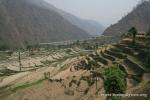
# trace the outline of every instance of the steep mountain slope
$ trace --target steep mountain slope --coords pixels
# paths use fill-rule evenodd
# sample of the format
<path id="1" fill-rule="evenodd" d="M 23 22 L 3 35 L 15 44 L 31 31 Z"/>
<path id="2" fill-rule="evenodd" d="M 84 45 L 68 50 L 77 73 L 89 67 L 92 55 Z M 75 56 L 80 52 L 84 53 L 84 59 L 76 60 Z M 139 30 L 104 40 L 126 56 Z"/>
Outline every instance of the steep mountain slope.
<path id="1" fill-rule="evenodd" d="M 87 32 L 91 35 L 100 35 L 104 32 L 105 28 L 104 26 L 103 26 L 99 23 L 93 20 L 86 20 L 78 18 L 77 17 L 70 14 L 67 14 L 63 13 L 62 15 L 67 19 L 73 24 Z"/>
<path id="2" fill-rule="evenodd" d="M 109 35 L 113 36 L 116 35 L 120 35 L 128 31 L 128 29 L 132 27 L 133 26 L 134 26 L 139 30 L 137 31 L 142 31 L 143 33 L 143 31 L 147 32 L 150 28 L 150 1 L 146 1 L 136 7 L 135 9 L 122 19 L 117 23 L 107 28 L 103 34 L 105 35 Z"/>
<path id="3" fill-rule="evenodd" d="M 16 47 L 22 45 L 20 46 L 24 46 L 24 44 L 33 44 L 41 42 L 60 41 L 64 40 L 79 39 L 86 38 L 90 36 L 84 31 L 72 24 L 58 13 L 56 11 L 49 9 L 45 8 L 45 5 L 48 5 L 45 1 L 41 0 L 1 0 L 0 5 L 0 46 L 5 47 L 9 46 Z"/>
<path id="4" fill-rule="evenodd" d="M 91 35 L 100 35 L 104 32 L 105 28 L 104 26 L 103 26 L 99 23 L 93 20 L 86 20 L 78 18 L 75 16 L 68 13 L 62 12 L 59 13 L 63 15 L 61 16 L 65 16 L 63 17 L 65 18 L 71 22 L 73 24 L 87 32 Z"/>
<path id="5" fill-rule="evenodd" d="M 54 10 L 61 14 L 62 16 L 74 25 L 75 25 L 81 29 L 82 29 L 91 35 L 100 35 L 104 32 L 105 28 L 105 27 L 96 21 L 92 20 L 85 20 L 77 17 L 69 13 L 65 12 L 60 9 L 57 8 L 52 5 L 49 5 L 46 7 Z"/>

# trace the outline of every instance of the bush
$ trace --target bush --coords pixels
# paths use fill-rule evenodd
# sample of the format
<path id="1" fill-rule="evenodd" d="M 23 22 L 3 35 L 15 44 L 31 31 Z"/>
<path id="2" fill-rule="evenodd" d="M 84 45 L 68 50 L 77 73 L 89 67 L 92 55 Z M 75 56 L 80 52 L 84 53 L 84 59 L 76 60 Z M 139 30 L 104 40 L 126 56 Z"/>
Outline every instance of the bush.
<path id="1" fill-rule="evenodd" d="M 150 36 L 150 28 L 147 33 L 147 36 Z"/>
<path id="2" fill-rule="evenodd" d="M 118 65 L 114 65 L 109 68 L 105 69 L 105 71 L 104 76 L 105 74 L 104 85 L 105 93 L 108 94 L 120 94 L 125 93 L 125 92 L 127 85 L 126 81 L 125 74 L 119 67 Z M 117 100 L 121 100 L 121 97 L 115 97 L 111 96 L 106 99 Z"/>
<path id="3" fill-rule="evenodd" d="M 3 45 L 0 45 L 0 50 L 4 51 L 9 49 L 9 46 L 5 44 L 1 44 Z"/>
<path id="4" fill-rule="evenodd" d="M 150 48 L 145 49 L 141 50 L 141 52 L 139 54 L 140 57 L 143 61 L 146 66 L 150 66 Z"/>

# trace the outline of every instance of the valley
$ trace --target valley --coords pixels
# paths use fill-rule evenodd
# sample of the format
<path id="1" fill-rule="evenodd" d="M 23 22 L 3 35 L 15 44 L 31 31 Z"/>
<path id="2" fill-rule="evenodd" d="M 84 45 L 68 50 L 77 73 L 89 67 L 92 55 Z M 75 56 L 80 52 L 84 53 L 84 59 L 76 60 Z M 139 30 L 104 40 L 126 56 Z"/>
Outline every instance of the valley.
<path id="1" fill-rule="evenodd" d="M 70 1 L 44 0 L 1 0 L 0 3 L 0 100 L 150 100 L 150 26 L 150 0 L 130 1 L 125 0 L 124 2 L 117 1 L 113 2 L 104 0 L 91 2 L 87 0 L 86 3 L 80 0 Z M 126 10 L 130 4 L 135 7 L 129 14 Z M 98 4 L 107 4 L 105 7 L 101 6 Z M 126 8 L 118 9 L 120 7 L 124 7 Z M 85 14 L 82 14 L 84 10 Z M 125 16 L 121 15 L 125 13 Z M 122 18 L 119 20 L 116 18 Z M 100 24 L 102 20 L 103 24 Z M 118 20 L 118 22 L 114 21 Z"/>
<path id="2" fill-rule="evenodd" d="M 28 51 L 24 51 L 20 52 L 21 58 L 21 66 L 19 65 L 18 54 L 19 53 L 15 52 L 10 56 L 6 58 L 8 60 L 1 60 L 0 64 L 1 80 L 0 85 L 1 91 L 0 89 L 0 93 L 1 100 L 17 100 L 67 100 L 65 99 L 72 100 L 95 100 L 99 99 L 101 100 L 105 100 L 105 97 L 100 94 L 105 94 L 104 83 L 105 77 L 104 73 L 106 68 L 108 68 L 115 64 L 125 73 L 127 85 L 127 89 L 126 92 L 128 93 L 133 92 L 134 88 L 139 87 L 140 84 L 144 84 L 149 85 L 150 77 L 150 71 L 149 67 L 139 60 L 137 56 L 140 52 L 131 46 L 132 40 L 131 38 L 125 38 L 117 43 L 103 45 L 103 46 L 99 45 L 98 48 L 86 50 L 87 49 L 81 48 L 82 44 L 78 45 L 71 46 L 68 43 L 65 48 L 54 49 L 54 50 L 46 48 L 42 48 L 33 50 L 32 53 Z M 137 46 L 142 46 L 142 44 L 137 44 Z M 140 40 L 141 42 L 146 43 Z M 69 49 L 67 46 L 69 45 Z"/>

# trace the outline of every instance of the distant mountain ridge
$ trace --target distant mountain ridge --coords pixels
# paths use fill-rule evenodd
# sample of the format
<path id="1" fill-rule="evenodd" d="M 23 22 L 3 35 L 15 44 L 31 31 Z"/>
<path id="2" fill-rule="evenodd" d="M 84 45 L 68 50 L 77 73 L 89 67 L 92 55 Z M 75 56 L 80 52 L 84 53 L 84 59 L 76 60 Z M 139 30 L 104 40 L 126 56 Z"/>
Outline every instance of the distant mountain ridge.
<path id="1" fill-rule="evenodd" d="M 126 16 L 116 23 L 117 24 L 112 25 L 105 30 L 103 34 L 106 35 L 112 36 L 119 35 L 126 33 L 129 29 L 130 28 L 133 26 L 137 28 L 139 30 L 137 31 L 146 32 L 150 29 L 150 1 L 144 1 L 143 3 L 138 5 L 135 9 Z"/>
<path id="2" fill-rule="evenodd" d="M 86 32 L 83 30 L 72 24 L 67 20 L 63 17 L 57 12 L 51 9 L 47 9 L 45 6 L 45 5 L 49 5 L 48 3 L 42 0 L 1 0 L 0 3 L 0 47 L 15 47 L 22 46 L 22 47 L 26 44 L 35 44 L 43 42 L 61 41 L 66 40 L 73 40 L 87 38 L 91 36 Z"/>
<path id="3" fill-rule="evenodd" d="M 74 25 L 75 25 L 79 28 L 87 32 L 88 34 L 96 36 L 94 35 L 100 35 L 104 32 L 105 28 L 105 27 L 96 21 L 92 20 L 87 20 L 76 17 L 76 16 L 69 13 L 62 11 L 64 10 L 59 9 L 54 6 L 50 4 L 46 7 L 52 9 L 53 9 L 53 10 L 58 12 L 59 13 L 66 19 Z"/>

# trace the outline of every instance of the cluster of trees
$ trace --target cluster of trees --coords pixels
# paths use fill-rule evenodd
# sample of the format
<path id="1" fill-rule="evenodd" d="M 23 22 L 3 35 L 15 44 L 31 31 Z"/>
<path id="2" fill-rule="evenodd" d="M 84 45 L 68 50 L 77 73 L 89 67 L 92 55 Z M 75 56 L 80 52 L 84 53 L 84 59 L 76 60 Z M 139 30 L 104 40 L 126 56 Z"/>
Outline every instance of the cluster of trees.
<path id="1" fill-rule="evenodd" d="M 146 47 L 145 48 L 141 48 L 140 51 L 139 56 L 144 64 L 149 67 L 150 65 L 150 39 L 148 42 L 147 40 Z"/>
<path id="2" fill-rule="evenodd" d="M 140 48 L 139 51 L 139 57 L 146 66 L 150 66 L 150 39 L 148 40 L 146 40 L 145 44 L 147 45 L 143 48 Z M 135 27 L 131 27 L 128 31 L 128 34 L 125 36 L 130 37 L 132 37 L 132 42 L 133 46 L 135 46 L 136 40 L 136 36 L 138 32 L 136 28 Z M 150 34 L 150 30 L 149 29 L 146 35 L 149 39 Z M 125 35 L 124 33 L 123 38 Z"/>
<path id="3" fill-rule="evenodd" d="M 122 34 L 121 38 L 122 37 L 123 38 L 128 37 L 132 37 L 132 43 L 134 47 L 135 43 L 136 36 L 138 32 L 136 28 L 135 27 L 131 27 L 128 31 L 128 33 L 126 34 Z"/>
<path id="4" fill-rule="evenodd" d="M 147 33 L 147 36 L 150 36 L 150 28 Z"/>
<path id="5" fill-rule="evenodd" d="M 132 37 L 132 42 L 134 46 L 136 41 L 136 36 L 138 33 L 137 29 L 134 27 L 132 27 L 129 29 L 127 34 L 122 34 L 121 38 L 122 36 L 122 38 L 127 37 Z M 146 35 L 146 36 L 150 36 L 150 29 L 149 29 Z"/>
<path id="6" fill-rule="evenodd" d="M 95 42 L 97 43 L 86 41 L 88 40 L 81 41 L 77 40 L 75 43 L 76 46 L 79 46 L 85 49 L 89 50 L 94 49 L 98 49 L 99 45 L 99 43 Z"/>
<path id="7" fill-rule="evenodd" d="M 104 74 L 105 76 L 104 81 L 104 85 L 105 93 L 107 94 L 111 94 L 111 96 L 109 96 L 108 95 L 107 100 L 121 100 L 121 97 L 117 96 L 113 96 L 113 94 L 124 94 L 126 90 L 127 86 L 126 77 L 125 73 L 120 69 L 118 65 L 112 65 L 112 66 L 106 69 Z"/>
<path id="8" fill-rule="evenodd" d="M 9 46 L 5 44 L 1 44 L 0 46 L 0 50 L 3 51 L 10 49 L 9 48 Z"/>
<path id="9" fill-rule="evenodd" d="M 142 59 L 144 63 L 146 66 L 150 66 L 150 48 L 148 49 L 143 49 L 141 53 L 141 58 L 144 58 Z"/>
<path id="10" fill-rule="evenodd" d="M 145 46 L 145 47 L 139 49 L 138 47 L 139 51 L 139 58 L 141 59 L 145 66 L 150 66 L 150 38 L 149 40 L 150 36 L 150 29 L 149 29 L 146 35 L 145 41 L 144 39 L 146 45 Z M 137 29 L 135 27 L 131 27 L 128 31 L 128 34 L 124 34 L 122 35 L 123 39 L 125 37 L 132 37 L 132 42 L 134 48 L 136 44 L 135 45 L 136 41 L 136 36 L 138 33 Z"/>

